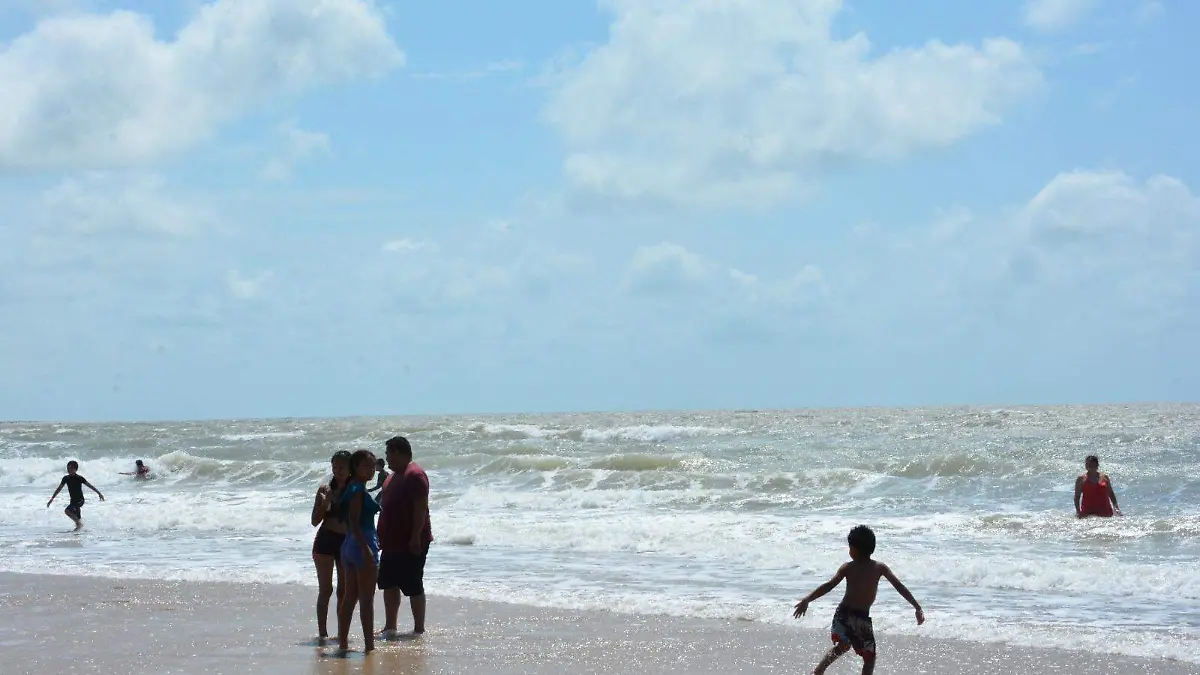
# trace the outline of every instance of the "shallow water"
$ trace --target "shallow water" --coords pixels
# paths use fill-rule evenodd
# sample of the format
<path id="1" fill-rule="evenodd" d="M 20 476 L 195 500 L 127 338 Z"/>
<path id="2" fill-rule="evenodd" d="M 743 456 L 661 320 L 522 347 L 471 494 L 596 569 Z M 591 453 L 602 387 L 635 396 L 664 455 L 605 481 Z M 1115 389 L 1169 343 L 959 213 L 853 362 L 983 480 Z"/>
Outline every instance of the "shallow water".
<path id="1" fill-rule="evenodd" d="M 309 509 L 333 451 L 364 446 L 378 451 L 393 433 L 406 433 L 431 477 L 435 544 L 426 576 L 430 593 L 542 605 L 788 622 L 793 601 L 826 579 L 845 558 L 845 534 L 853 524 L 869 523 L 880 538 L 877 557 L 889 563 L 919 598 L 939 636 L 1072 647 L 1200 661 L 1200 415 L 1200 405 L 1169 406 L 753 412 L 199 422 L 143 424 L 0 424 L 0 485 L 10 497 L 0 513 L 0 569 L 193 580 L 311 581 Z M 1071 516 L 1072 481 L 1087 454 L 1098 454 L 1115 484 L 1126 518 L 1076 520 Z M 102 504 L 89 492 L 83 534 L 73 535 L 59 504 L 44 508 L 69 458 L 107 495 Z M 906 603 L 886 588 L 874 614 L 880 632 L 912 632 L 916 628 Z M 144 483 L 119 475 L 140 458 L 150 463 L 156 479 Z M 836 601 L 832 596 L 814 608 L 820 623 Z"/>

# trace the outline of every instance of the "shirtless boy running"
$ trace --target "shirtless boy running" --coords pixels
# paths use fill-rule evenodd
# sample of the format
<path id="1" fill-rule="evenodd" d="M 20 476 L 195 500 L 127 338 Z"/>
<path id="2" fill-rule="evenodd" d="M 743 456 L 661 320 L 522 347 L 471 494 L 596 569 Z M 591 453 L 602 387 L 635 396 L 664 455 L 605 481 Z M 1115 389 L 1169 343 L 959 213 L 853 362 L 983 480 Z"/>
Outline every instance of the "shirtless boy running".
<path id="1" fill-rule="evenodd" d="M 796 604 L 793 616 L 799 618 L 805 614 L 810 603 L 836 588 L 842 580 L 846 580 L 845 594 L 833 617 L 831 636 L 834 645 L 814 670 L 814 675 L 822 675 L 833 662 L 852 648 L 863 658 L 862 675 L 870 675 L 874 670 L 876 648 L 869 610 L 876 599 L 880 577 L 886 578 L 903 598 L 915 608 L 918 625 L 924 623 L 924 614 L 918 602 L 886 565 L 871 558 L 875 548 L 875 535 L 867 526 L 859 525 L 851 530 L 847 539 L 852 560 L 842 565 L 834 576 Z"/>

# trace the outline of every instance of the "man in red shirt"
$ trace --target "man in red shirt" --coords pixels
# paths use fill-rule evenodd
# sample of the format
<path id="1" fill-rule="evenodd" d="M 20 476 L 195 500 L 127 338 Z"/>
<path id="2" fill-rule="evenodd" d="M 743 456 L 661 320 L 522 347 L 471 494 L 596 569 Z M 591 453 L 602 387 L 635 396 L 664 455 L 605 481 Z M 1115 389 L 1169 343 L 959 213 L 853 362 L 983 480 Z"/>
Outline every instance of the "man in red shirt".
<path id="1" fill-rule="evenodd" d="M 378 588 L 383 591 L 385 610 L 385 626 L 382 632 L 385 638 L 395 636 L 401 593 L 409 597 L 414 621 L 414 634 L 422 634 L 425 629 L 425 603 L 423 575 L 428 550 L 433 540 L 428 508 L 429 482 L 425 471 L 412 460 L 412 450 L 409 441 L 400 435 L 386 441 L 386 461 L 392 473 L 386 480 L 379 494 L 380 514 L 377 527 L 381 551 L 381 557 L 378 572 Z"/>

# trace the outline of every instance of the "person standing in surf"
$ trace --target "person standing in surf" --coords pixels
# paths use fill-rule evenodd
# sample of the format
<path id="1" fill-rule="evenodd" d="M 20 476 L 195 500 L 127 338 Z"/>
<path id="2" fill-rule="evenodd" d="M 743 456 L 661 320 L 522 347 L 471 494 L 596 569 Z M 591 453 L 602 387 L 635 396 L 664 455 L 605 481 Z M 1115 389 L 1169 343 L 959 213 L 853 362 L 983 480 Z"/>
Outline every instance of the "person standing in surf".
<path id="1" fill-rule="evenodd" d="M 1074 502 L 1077 518 L 1084 518 L 1089 516 L 1110 517 L 1114 515 L 1122 515 L 1109 475 L 1100 473 L 1099 468 L 1099 461 L 1097 455 L 1089 455 L 1085 461 L 1086 472 L 1077 477 L 1074 494 Z"/>
<path id="2" fill-rule="evenodd" d="M 380 509 L 373 496 L 366 491 L 366 483 L 374 474 L 375 457 L 370 451 L 363 449 L 353 453 L 350 460 L 350 479 L 340 500 L 343 517 L 347 525 L 347 534 L 341 548 L 342 569 L 346 572 L 343 597 L 338 610 L 339 648 L 343 651 L 348 650 L 348 638 L 355 605 L 359 606 L 359 615 L 364 637 L 364 654 L 374 650 L 373 603 L 379 560 L 379 546 L 374 517 Z"/>
<path id="3" fill-rule="evenodd" d="M 78 461 L 70 460 L 67 465 L 67 475 L 63 477 L 59 485 L 46 505 L 48 509 L 64 486 L 68 488 L 70 503 L 63 511 L 75 524 L 75 530 L 81 529 L 83 525 L 81 510 L 85 501 L 82 487 L 86 486 L 94 491 L 99 497 L 100 501 L 104 501 L 104 495 L 83 477 L 77 473 L 79 466 Z"/>
<path id="4" fill-rule="evenodd" d="M 386 468 L 384 459 L 381 458 L 376 461 L 376 482 L 374 486 L 368 489 L 368 492 L 376 492 L 382 489 L 389 474 Z"/>
<path id="5" fill-rule="evenodd" d="M 343 596 L 344 576 L 341 566 L 340 553 L 346 534 L 346 525 L 337 506 L 349 479 L 351 453 L 343 450 L 335 453 L 331 459 L 332 478 L 328 484 L 323 484 L 318 488 L 311 516 L 311 524 L 318 529 L 313 542 L 312 555 L 317 573 L 319 587 L 317 605 L 317 617 L 319 636 L 322 640 L 328 637 L 327 621 L 329 602 L 334 593 L 334 572 L 337 576 L 335 614 Z"/>
<path id="6" fill-rule="evenodd" d="M 381 513 L 379 523 L 380 542 L 382 551 L 378 585 L 384 596 L 385 615 L 384 640 L 395 636 L 402 593 L 409 598 L 414 624 L 413 634 L 424 634 L 426 605 L 423 581 L 423 575 L 429 547 L 433 540 L 429 512 L 429 480 L 424 470 L 413 461 L 411 443 L 401 435 L 386 441 L 386 456 L 388 465 L 393 471 L 380 494 Z"/>

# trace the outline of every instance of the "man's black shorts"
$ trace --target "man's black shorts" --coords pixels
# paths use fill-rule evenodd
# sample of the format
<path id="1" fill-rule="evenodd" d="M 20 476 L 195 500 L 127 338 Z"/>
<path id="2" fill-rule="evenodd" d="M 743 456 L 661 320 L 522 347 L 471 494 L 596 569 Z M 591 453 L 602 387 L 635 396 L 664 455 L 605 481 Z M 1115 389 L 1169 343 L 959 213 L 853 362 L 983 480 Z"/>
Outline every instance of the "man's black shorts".
<path id="1" fill-rule="evenodd" d="M 410 597 L 424 594 L 423 574 L 429 547 L 427 543 L 421 554 L 417 555 L 407 552 L 383 551 L 380 560 L 377 585 L 380 590 L 398 588 L 404 596 Z"/>

